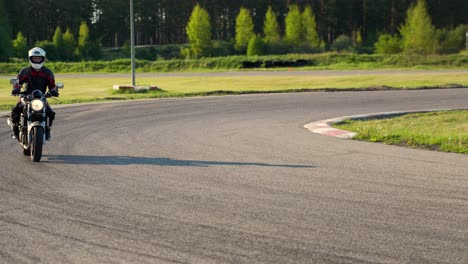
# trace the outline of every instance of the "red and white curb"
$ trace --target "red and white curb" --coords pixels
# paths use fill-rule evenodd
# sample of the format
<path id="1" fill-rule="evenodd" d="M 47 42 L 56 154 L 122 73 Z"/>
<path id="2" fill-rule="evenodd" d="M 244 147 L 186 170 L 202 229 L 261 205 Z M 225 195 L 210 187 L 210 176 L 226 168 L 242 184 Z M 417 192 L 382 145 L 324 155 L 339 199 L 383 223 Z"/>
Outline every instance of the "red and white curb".
<path id="1" fill-rule="evenodd" d="M 331 127 L 332 124 L 343 121 L 347 119 L 349 119 L 345 117 L 341 117 L 343 118 L 336 118 L 324 120 L 319 121 L 306 124 L 304 127 L 314 133 L 315 133 L 328 136 L 332 136 L 344 139 L 350 139 L 354 137 L 357 133 L 349 131 L 343 130 L 338 129 Z"/>
<path id="2" fill-rule="evenodd" d="M 389 112 L 377 113 L 361 115 L 347 116 L 329 119 L 309 123 L 303 126 L 313 133 L 345 139 L 351 139 L 358 133 L 349 131 L 337 129 L 332 127 L 333 124 L 347 120 L 354 119 L 360 119 L 383 118 L 412 113 L 418 113 L 440 111 L 446 111 L 450 109 L 438 109 L 436 110 L 424 110 L 397 112 Z"/>

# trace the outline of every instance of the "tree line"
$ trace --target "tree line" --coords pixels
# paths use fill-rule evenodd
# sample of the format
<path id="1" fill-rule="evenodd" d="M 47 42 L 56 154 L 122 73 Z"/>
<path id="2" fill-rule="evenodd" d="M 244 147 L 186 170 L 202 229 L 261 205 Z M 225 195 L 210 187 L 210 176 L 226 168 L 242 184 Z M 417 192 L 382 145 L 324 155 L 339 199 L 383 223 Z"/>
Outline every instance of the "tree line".
<path id="1" fill-rule="evenodd" d="M 433 38 L 438 38 L 439 46 L 433 45 L 430 52 L 440 51 L 442 46 L 455 46 L 448 42 L 456 42 L 460 47 L 460 37 L 453 37 L 466 29 L 462 26 L 468 24 L 468 17 L 465 13 L 468 8 L 468 1 L 462 0 L 276 0 L 134 0 L 136 41 L 136 45 L 153 45 L 182 44 L 190 42 L 189 29 L 190 19 L 197 6 L 209 15 L 209 36 L 215 46 L 210 49 L 232 49 L 221 53 L 238 53 L 242 50 L 236 42 L 241 29 L 237 27 L 239 16 L 251 21 L 248 30 L 254 34 L 242 43 L 255 42 L 261 51 L 261 40 L 272 43 L 265 36 L 265 22 L 268 16 L 276 19 L 279 37 L 282 41 L 291 43 L 293 34 L 303 34 L 299 40 L 303 41 L 307 33 L 318 43 L 312 47 L 317 51 L 328 49 L 345 49 L 351 47 L 368 52 L 397 52 L 403 50 L 405 46 L 403 34 L 417 34 L 404 29 L 408 22 L 408 12 L 420 2 L 424 2 L 427 19 L 422 20 L 434 33 Z M 72 44 L 72 36 L 75 41 L 73 51 L 53 51 L 63 60 L 90 59 L 99 58 L 101 48 L 125 46 L 129 41 L 129 0 L 23 0 L 12 4 L 4 0 L 0 0 L 0 59 L 4 60 L 17 55 L 12 43 L 18 39 L 20 33 L 29 48 L 37 44 L 47 44 L 60 42 L 60 34 Z M 315 22 L 315 31 L 306 33 L 297 28 L 288 27 L 288 23 L 304 24 L 305 16 L 309 16 L 309 25 Z M 197 54 L 193 46 L 184 52 L 186 56 Z M 81 30 L 84 24 L 88 29 L 88 36 L 83 36 Z M 78 45 L 80 36 L 85 41 Z M 297 42 L 293 47 L 300 51 Z M 411 15 L 421 15 L 420 10 Z M 281 44 L 276 51 L 281 52 Z M 444 50 L 456 49 L 449 47 Z"/>

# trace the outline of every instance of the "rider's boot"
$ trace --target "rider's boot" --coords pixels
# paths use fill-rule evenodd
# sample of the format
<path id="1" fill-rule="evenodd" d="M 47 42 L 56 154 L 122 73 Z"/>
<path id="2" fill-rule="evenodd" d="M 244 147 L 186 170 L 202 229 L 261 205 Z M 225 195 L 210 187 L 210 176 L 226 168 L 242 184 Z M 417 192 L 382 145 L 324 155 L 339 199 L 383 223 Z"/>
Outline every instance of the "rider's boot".
<path id="1" fill-rule="evenodd" d="M 19 129 L 18 125 L 13 124 L 12 129 L 12 137 L 16 139 L 19 139 Z"/>
<path id="2" fill-rule="evenodd" d="M 18 124 L 14 122 L 11 118 L 8 118 L 7 122 L 11 129 L 11 137 L 15 139 L 18 139 L 19 137 L 19 128 Z"/>

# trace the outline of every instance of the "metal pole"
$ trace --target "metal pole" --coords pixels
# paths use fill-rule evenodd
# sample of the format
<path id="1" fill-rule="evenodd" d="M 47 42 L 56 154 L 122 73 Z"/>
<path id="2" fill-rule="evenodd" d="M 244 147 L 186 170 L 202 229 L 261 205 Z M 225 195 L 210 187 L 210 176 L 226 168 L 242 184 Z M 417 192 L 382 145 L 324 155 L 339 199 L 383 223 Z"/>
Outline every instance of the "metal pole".
<path id="1" fill-rule="evenodd" d="M 135 43 L 134 24 L 134 13 L 133 0 L 130 0 L 130 28 L 131 48 L 131 58 L 132 78 L 132 85 L 134 88 L 136 84 L 135 77 Z"/>
<path id="2" fill-rule="evenodd" d="M 468 32 L 466 32 L 466 50 L 468 53 Z"/>

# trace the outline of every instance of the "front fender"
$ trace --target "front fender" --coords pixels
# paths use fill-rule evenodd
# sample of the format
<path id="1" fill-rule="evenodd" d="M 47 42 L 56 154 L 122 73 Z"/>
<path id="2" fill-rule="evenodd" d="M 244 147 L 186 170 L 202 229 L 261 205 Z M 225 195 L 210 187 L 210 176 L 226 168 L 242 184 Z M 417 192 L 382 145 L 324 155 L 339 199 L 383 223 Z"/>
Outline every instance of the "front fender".
<path id="1" fill-rule="evenodd" d="M 36 121 L 28 124 L 28 144 L 30 145 L 32 142 L 32 137 L 31 132 L 34 127 L 41 127 L 42 130 L 43 128 L 43 142 L 45 142 L 45 122 L 43 121 Z"/>

